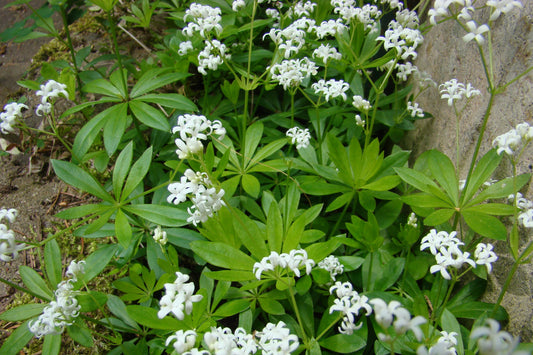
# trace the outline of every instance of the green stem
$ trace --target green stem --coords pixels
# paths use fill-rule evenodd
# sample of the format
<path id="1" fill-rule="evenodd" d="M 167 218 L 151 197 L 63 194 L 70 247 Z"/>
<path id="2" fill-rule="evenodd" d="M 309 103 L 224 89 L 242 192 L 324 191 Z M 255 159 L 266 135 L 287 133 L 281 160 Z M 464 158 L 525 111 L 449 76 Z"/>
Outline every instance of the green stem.
<path id="1" fill-rule="evenodd" d="M 296 317 L 302 332 L 304 343 L 307 344 L 308 340 L 307 335 L 305 331 L 298 307 L 293 293 L 292 291 L 292 287 L 289 286 L 288 291 L 290 296 L 290 300 L 292 305 L 295 312 Z"/>
<path id="2" fill-rule="evenodd" d="M 76 54 L 72 42 L 69 29 L 67 15 L 65 6 L 63 4 L 59 7 L 67 40 L 67 46 L 69 49 L 72 59 L 72 64 L 75 71 L 76 78 L 77 82 L 77 86 L 80 97 L 82 96 L 82 89 L 81 91 L 82 84 L 81 80 L 79 76 L 79 69 L 77 65 Z"/>
<path id="3" fill-rule="evenodd" d="M 337 220 L 335 225 L 331 231 L 330 234 L 330 236 L 334 236 L 340 224 L 343 220 L 351 201 L 354 199 L 356 191 L 353 191 L 352 196 L 349 201 L 345 206 L 341 214 Z"/>
<path id="4" fill-rule="evenodd" d="M 332 322 L 317 336 L 315 340 L 318 342 L 321 337 L 325 335 L 327 331 L 333 327 L 337 322 L 343 318 L 343 314 L 341 313 L 340 313 L 337 319 L 336 319 Z"/>
<path id="5" fill-rule="evenodd" d="M 370 263 L 368 271 L 367 280 L 367 291 L 371 290 L 370 289 L 370 285 L 372 273 L 374 256 L 374 252 L 370 251 Z"/>
<path id="6" fill-rule="evenodd" d="M 122 61 L 117 39 L 117 33 L 115 20 L 112 14 L 112 10 L 107 13 L 107 14 L 113 45 L 118 65 L 118 69 L 120 73 L 125 95 L 124 99 L 127 101 L 129 100 L 129 94 L 127 86 L 127 81 L 124 73 Z"/>
<path id="7" fill-rule="evenodd" d="M 494 306 L 491 316 L 494 317 L 497 311 L 503 300 L 504 296 L 507 291 L 509 287 L 513 277 L 517 270 L 520 263 L 517 259 L 513 264 L 512 268 L 508 274 L 504 284 L 500 292 L 497 300 Z"/>

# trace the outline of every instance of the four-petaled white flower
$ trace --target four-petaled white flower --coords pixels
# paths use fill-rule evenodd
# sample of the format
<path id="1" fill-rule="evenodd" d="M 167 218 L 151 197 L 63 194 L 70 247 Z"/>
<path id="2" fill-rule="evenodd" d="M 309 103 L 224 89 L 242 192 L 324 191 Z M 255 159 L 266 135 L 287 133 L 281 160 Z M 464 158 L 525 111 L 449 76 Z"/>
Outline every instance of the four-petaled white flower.
<path id="1" fill-rule="evenodd" d="M 309 129 L 302 129 L 297 127 L 293 127 L 288 130 L 287 129 L 286 136 L 292 138 L 291 143 L 291 144 L 295 144 L 296 142 L 296 148 L 299 149 L 308 147 L 309 145 L 310 140 L 311 136 L 309 132 Z"/>
<path id="2" fill-rule="evenodd" d="M 358 95 L 354 95 L 352 99 L 352 103 L 354 107 L 361 111 L 366 112 L 372 108 L 372 107 L 369 102 L 370 101 L 364 100 L 362 96 Z"/>
<path id="3" fill-rule="evenodd" d="M 423 337 L 423 333 L 419 326 L 427 322 L 427 320 L 421 316 L 417 316 L 412 319 L 408 310 L 400 306 L 402 305 L 397 301 L 392 301 L 388 304 L 383 300 L 379 298 L 372 298 L 369 302 L 373 306 L 376 322 L 385 330 L 389 328 L 392 325 L 397 335 L 405 334 L 408 330 L 412 331 L 418 341 L 420 341 Z M 379 333 L 378 336 L 382 341 L 388 341 L 391 339 L 387 334 Z"/>
<path id="4" fill-rule="evenodd" d="M 504 331 L 500 331 L 500 325 L 496 320 L 490 319 L 486 319 L 487 326 L 478 327 L 472 330 L 470 334 L 470 339 L 474 340 L 477 339 L 477 343 L 480 355 L 504 354 L 517 355 L 524 355 L 529 354 L 529 352 L 523 351 L 515 351 L 515 350 L 519 343 L 519 339 Z"/>
<path id="5" fill-rule="evenodd" d="M 17 118 L 20 118 L 22 115 L 22 109 L 28 109 L 28 106 L 20 103 L 12 102 L 4 106 L 4 111 L 0 115 L 0 131 L 4 134 L 15 131 L 14 130 L 13 126 Z"/>
<path id="6" fill-rule="evenodd" d="M 340 96 L 345 102 L 347 98 L 345 93 L 349 88 L 349 84 L 341 80 L 329 79 L 331 80 L 325 81 L 324 79 L 320 79 L 317 83 L 312 84 L 312 88 L 317 95 L 324 95 L 327 102 L 331 98 L 335 98 Z"/>
<path id="7" fill-rule="evenodd" d="M 170 336 L 166 340 L 165 345 L 167 346 L 174 341 L 173 346 L 177 353 L 181 354 L 192 349 L 196 342 L 197 333 L 193 330 L 177 330 L 176 333 Z"/>
<path id="8" fill-rule="evenodd" d="M 289 269 L 297 277 L 301 277 L 300 268 L 305 267 L 305 273 L 310 275 L 312 268 L 315 264 L 314 260 L 308 258 L 306 250 L 301 249 L 292 249 L 289 254 L 285 253 L 279 254 L 273 250 L 269 256 L 263 258 L 260 262 L 256 262 L 253 267 L 253 272 L 257 279 L 261 279 L 262 273 L 266 271 L 272 271 L 279 267 L 283 269 Z"/>
<path id="9" fill-rule="evenodd" d="M 160 302 L 160 309 L 158 313 L 158 318 L 163 319 L 168 313 L 173 313 L 176 318 L 183 320 L 186 314 L 191 314 L 194 303 L 201 301 L 203 297 L 202 295 L 194 295 L 194 282 L 187 283 L 189 276 L 180 272 L 176 272 L 177 279 L 172 283 L 166 283 L 164 286 L 166 291 Z"/>
<path id="10" fill-rule="evenodd" d="M 50 113 L 52 108 L 52 104 L 47 100 L 50 98 L 55 98 L 60 96 L 60 95 L 68 99 L 69 96 L 67 90 L 66 92 L 67 86 L 64 84 L 60 83 L 53 80 L 48 80 L 45 84 L 41 85 L 39 90 L 36 93 L 37 96 L 42 96 L 41 101 L 36 110 L 36 114 L 39 116 Z"/>
<path id="11" fill-rule="evenodd" d="M 469 41 L 474 40 L 480 45 L 484 44 L 485 38 L 483 37 L 483 33 L 491 31 L 488 25 L 484 24 L 480 26 L 477 26 L 476 22 L 472 20 L 473 21 L 469 21 L 465 24 L 470 32 L 463 36 L 463 41 L 466 42 L 471 42 Z"/>
<path id="12" fill-rule="evenodd" d="M 334 304 L 329 309 L 330 314 L 336 311 L 342 313 L 343 316 L 341 325 L 338 329 L 341 334 L 352 334 L 354 330 L 358 330 L 362 327 L 363 323 L 356 324 L 356 318 L 359 314 L 360 310 L 364 309 L 367 316 L 372 313 L 372 308 L 368 302 L 368 298 L 363 295 L 359 295 L 357 291 L 353 290 L 352 284 L 348 282 L 342 283 L 338 281 L 329 290 L 330 294 L 336 293 L 337 298 L 334 300 Z"/>
<path id="13" fill-rule="evenodd" d="M 474 254 L 475 258 L 476 258 L 475 262 L 479 265 L 485 265 L 489 274 L 492 270 L 492 263 L 497 261 L 498 257 L 493 250 L 493 245 L 491 244 L 479 243 L 476 247 Z"/>

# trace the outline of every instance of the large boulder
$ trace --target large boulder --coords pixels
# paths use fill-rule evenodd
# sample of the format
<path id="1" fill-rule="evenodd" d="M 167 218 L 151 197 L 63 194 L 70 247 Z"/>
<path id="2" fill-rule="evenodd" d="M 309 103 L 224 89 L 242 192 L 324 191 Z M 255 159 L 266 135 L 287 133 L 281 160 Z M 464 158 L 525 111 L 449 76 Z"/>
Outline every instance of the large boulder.
<path id="1" fill-rule="evenodd" d="M 463 43 L 462 37 L 467 33 L 460 25 L 453 21 L 448 21 L 433 27 L 425 37 L 423 45 L 419 49 L 416 64 L 421 71 L 426 71 L 439 85 L 454 78 L 463 83 L 470 83 L 482 92 L 482 96 L 474 97 L 461 115 L 459 124 L 460 160 L 457 164 L 462 179 L 466 176 L 489 100 L 488 85 L 476 42 Z M 510 81 L 533 65 L 533 1 L 522 1 L 524 7 L 503 15 L 492 24 L 494 83 L 501 85 Z M 435 148 L 441 150 L 456 162 L 456 117 L 452 107 L 448 106 L 447 101 L 441 99 L 437 89 L 432 89 L 423 93 L 417 100 L 423 110 L 431 113 L 434 117 L 417 123 L 417 129 L 409 133 L 404 141 L 404 146 L 413 151 L 413 158 L 427 150 Z M 480 150 L 480 156 L 490 149 L 494 138 L 508 131 L 523 121 L 533 124 L 533 70 L 508 87 L 505 92 L 496 96 Z M 513 335 L 520 335 L 522 341 L 533 341 L 533 267 L 530 263 L 520 266 L 503 301 L 503 305 L 510 314 L 510 321 L 507 328 Z M 507 251 L 506 243 L 500 242 L 496 246 L 499 257 L 493 272 L 489 277 L 489 288 L 484 298 L 494 303 L 513 264 L 513 260 Z M 533 163 L 533 147 L 529 147 L 518 167 L 518 173 L 531 172 Z M 510 161 L 506 158 L 494 177 L 498 179 L 511 175 Z M 478 24 L 487 23 L 490 14 L 489 9 L 485 8 L 474 16 Z M 533 240 L 533 230 L 522 231 L 520 244 L 522 248 Z M 533 201 L 533 191 L 531 184 L 522 190 L 526 197 Z M 486 1 L 476 1 L 476 8 Z M 488 54 L 488 47 L 486 43 L 482 49 Z M 459 102 L 458 107 L 462 107 L 463 103 Z"/>

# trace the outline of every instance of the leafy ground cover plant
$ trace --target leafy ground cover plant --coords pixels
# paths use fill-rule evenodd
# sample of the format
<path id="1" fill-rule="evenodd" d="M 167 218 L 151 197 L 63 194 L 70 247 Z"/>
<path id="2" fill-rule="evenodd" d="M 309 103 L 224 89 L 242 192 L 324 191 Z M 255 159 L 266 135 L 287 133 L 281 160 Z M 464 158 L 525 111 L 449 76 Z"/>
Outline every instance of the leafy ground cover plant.
<path id="1" fill-rule="evenodd" d="M 450 158 L 434 149 L 421 155 L 412 168 L 408 166 L 409 153 L 398 146 L 404 132 L 413 129 L 416 120 L 431 117 L 414 102 L 423 90 L 436 90 L 436 84 L 411 63 L 426 31 L 441 21 L 458 21 L 466 31 L 463 41 L 474 41 L 483 59 L 491 96 L 482 127 L 490 117 L 492 98 L 530 70 L 495 88 L 490 64 L 495 44 L 491 42 L 490 27 L 503 12 L 518 11 L 519 1 L 490 1 L 482 5 L 467 1 L 437 1 L 429 12 L 429 24 L 420 25 L 416 11 L 395 0 L 383 0 L 365 4 L 353 1 L 284 2 L 219 0 L 182 4 L 178 1 L 134 4 L 124 20 L 147 29 L 156 8 L 169 19 L 167 32 L 154 46 L 154 57 L 136 60 L 123 55 L 117 38 L 116 1 L 91 1 L 103 13 L 113 49 L 113 65 L 75 72 L 79 91 L 97 95 L 96 101 L 84 101 L 60 114 L 65 119 L 82 111 L 88 118 L 72 142 L 63 142 L 72 160 L 51 160 L 55 174 L 65 182 L 97 198 L 94 203 L 62 210 L 56 217 L 73 220 L 71 226 L 34 245 L 18 246 L 7 224 L 2 224 L 2 260 L 13 259 L 21 248 L 43 248 L 44 275 L 27 267 L 20 270 L 24 287 L 2 280 L 42 301 L 10 309 L 0 315 L 3 320 L 24 321 L 0 348 L 3 353 L 16 353 L 35 336 L 43 339 L 43 353 L 59 354 L 64 330 L 78 343 L 90 348 L 94 337 L 104 337 L 112 354 L 131 353 L 225 354 L 348 353 L 457 354 L 530 353 L 532 348 L 499 328 L 508 317 L 500 303 L 519 264 L 529 260 L 533 245 L 520 249 L 518 225 L 530 228 L 532 203 L 518 194 L 531 176 L 516 174 L 516 162 L 533 136 L 533 128 L 524 123 L 494 141 L 495 148 L 477 160 L 483 129 L 466 180 L 462 183 Z M 516 262 L 496 304 L 479 302 L 497 257 L 490 240 L 507 240 Z M 70 263 L 63 277 L 58 238 L 72 230 L 78 237 L 102 240 L 101 246 L 84 260 Z M 454 79 L 437 87 L 459 116 L 458 99 L 472 100 L 481 92 Z M 57 136 L 51 97 L 68 95 L 68 83 L 44 83 L 45 94 L 38 112 L 49 114 L 51 132 Z M 0 117 L 5 130 L 24 129 L 20 104 L 9 104 Z M 512 176 L 484 188 L 506 154 L 514 167 Z M 100 274 L 113 280 L 114 293 L 90 290 L 90 280 Z M 500 220 L 501 216 L 514 216 L 510 234 Z M 110 333 L 90 332 L 88 322 L 107 329 Z M 11 222 L 16 213 L 7 209 L 0 216 Z M 488 23 L 478 27 L 477 22 L 490 12 Z M 465 280 L 470 270 L 476 277 Z"/>

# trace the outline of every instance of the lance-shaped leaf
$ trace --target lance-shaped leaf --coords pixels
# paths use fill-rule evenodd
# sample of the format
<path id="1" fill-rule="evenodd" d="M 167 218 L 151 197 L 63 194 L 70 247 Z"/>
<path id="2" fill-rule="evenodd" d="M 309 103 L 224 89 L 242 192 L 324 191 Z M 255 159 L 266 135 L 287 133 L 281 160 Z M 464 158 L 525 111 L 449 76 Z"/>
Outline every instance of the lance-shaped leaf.
<path id="1" fill-rule="evenodd" d="M 214 266 L 235 270 L 247 270 L 251 271 L 255 262 L 253 259 L 241 251 L 227 244 L 218 242 L 199 241 L 195 241 L 190 244 L 193 251 L 199 256 Z"/>

